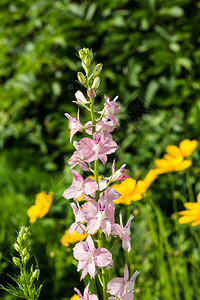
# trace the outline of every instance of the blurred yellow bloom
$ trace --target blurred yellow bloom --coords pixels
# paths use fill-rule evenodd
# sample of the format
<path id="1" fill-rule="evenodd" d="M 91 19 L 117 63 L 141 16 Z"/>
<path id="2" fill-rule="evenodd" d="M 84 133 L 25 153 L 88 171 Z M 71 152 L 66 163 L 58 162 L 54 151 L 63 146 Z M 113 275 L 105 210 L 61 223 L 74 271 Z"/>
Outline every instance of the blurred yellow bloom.
<path id="1" fill-rule="evenodd" d="M 130 177 L 125 179 L 121 184 L 115 184 L 111 187 L 122 195 L 119 199 L 113 200 L 115 204 L 119 204 L 119 203 L 123 204 L 130 205 L 132 201 L 137 201 L 142 199 L 142 196 L 156 178 L 158 174 L 158 173 L 157 169 L 151 169 L 146 175 L 144 179 L 136 182 L 136 180 L 131 178 Z"/>
<path id="2" fill-rule="evenodd" d="M 37 194 L 36 195 L 35 205 L 31 206 L 27 211 L 27 213 L 30 219 L 29 221 L 30 223 L 34 223 L 38 217 L 41 218 L 48 213 L 50 207 L 53 201 L 53 194 L 51 191 L 48 195 L 46 192 L 42 192 Z"/>
<path id="3" fill-rule="evenodd" d="M 191 155 L 196 148 L 198 143 L 197 144 L 197 140 L 193 140 L 185 139 L 179 145 L 179 149 L 177 146 L 173 145 L 168 145 L 166 149 L 166 151 L 170 156 L 175 157 L 180 156 L 187 157 Z"/>
<path id="4" fill-rule="evenodd" d="M 60 241 L 61 242 L 63 246 L 69 246 L 69 244 L 78 242 L 79 241 L 84 240 L 87 236 L 87 234 L 79 234 L 74 231 L 73 232 L 69 237 L 69 230 L 67 229 L 62 237 Z"/>
<path id="5" fill-rule="evenodd" d="M 113 200 L 115 204 L 119 204 L 120 203 L 128 205 L 130 205 L 132 201 L 137 201 L 142 199 L 142 197 L 140 189 L 136 184 L 136 180 L 129 177 L 130 178 L 126 178 L 121 184 L 115 184 L 111 187 L 115 190 L 118 191 L 121 195 L 119 199 Z M 141 188 L 142 190 L 143 192 L 143 185 Z"/>
<path id="6" fill-rule="evenodd" d="M 69 299 L 72 300 L 79 300 L 79 298 L 77 294 L 75 294 Z"/>
<path id="7" fill-rule="evenodd" d="M 185 208 L 189 209 L 188 210 L 179 212 L 180 213 L 178 214 L 183 216 L 179 218 L 179 224 L 184 224 L 192 222 L 191 225 L 192 226 L 196 226 L 200 224 L 200 192 L 197 197 L 197 202 L 194 203 L 190 202 L 184 204 Z"/>
<path id="8" fill-rule="evenodd" d="M 185 169 L 191 166 L 192 162 L 189 160 L 184 160 L 183 156 L 180 155 L 176 157 L 172 157 L 171 155 L 167 154 L 165 154 L 163 159 L 156 159 L 155 162 L 156 170 L 158 174 L 162 174 L 164 173 L 180 171 Z"/>
<path id="9" fill-rule="evenodd" d="M 167 154 L 164 155 L 163 159 L 156 159 L 155 162 L 155 166 L 158 173 L 158 174 L 162 174 L 164 173 L 180 171 L 185 169 L 191 166 L 192 162 L 189 160 L 184 160 L 184 158 L 190 156 L 197 146 L 197 141 L 195 140 L 191 140 L 185 139 L 180 143 L 178 148 L 176 145 L 168 145 L 166 149 Z"/>

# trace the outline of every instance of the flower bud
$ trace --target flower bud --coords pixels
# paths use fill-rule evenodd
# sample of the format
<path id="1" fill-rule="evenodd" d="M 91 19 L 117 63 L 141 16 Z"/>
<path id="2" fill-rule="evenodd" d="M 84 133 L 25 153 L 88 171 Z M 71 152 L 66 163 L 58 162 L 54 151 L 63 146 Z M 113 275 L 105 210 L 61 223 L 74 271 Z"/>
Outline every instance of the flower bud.
<path id="1" fill-rule="evenodd" d="M 20 252 L 20 247 L 18 243 L 14 243 L 14 247 L 16 251 Z"/>
<path id="2" fill-rule="evenodd" d="M 25 257 L 28 253 L 28 251 L 25 247 L 22 252 L 22 256 Z"/>
<path id="3" fill-rule="evenodd" d="M 31 277 L 31 280 L 34 280 L 39 277 L 40 271 L 39 269 L 36 269 L 33 273 Z"/>
<path id="4" fill-rule="evenodd" d="M 86 81 L 86 79 L 83 73 L 82 72 L 78 72 L 77 75 L 78 79 L 81 84 L 85 85 Z"/>
<path id="5" fill-rule="evenodd" d="M 28 252 L 27 254 L 23 259 L 24 263 L 27 263 L 30 258 L 30 254 Z"/>
<path id="6" fill-rule="evenodd" d="M 93 73 L 94 77 L 96 77 L 101 73 L 103 65 L 100 63 L 98 64 L 94 67 Z"/>
<path id="7" fill-rule="evenodd" d="M 96 77 L 93 82 L 92 88 L 95 90 L 97 90 L 100 84 L 100 77 Z"/>
<path id="8" fill-rule="evenodd" d="M 90 99 L 94 99 L 96 96 L 96 94 L 94 90 L 90 88 L 87 90 L 87 94 Z"/>
<path id="9" fill-rule="evenodd" d="M 21 267 L 21 262 L 19 258 L 15 257 L 12 258 L 14 264 L 19 267 Z"/>

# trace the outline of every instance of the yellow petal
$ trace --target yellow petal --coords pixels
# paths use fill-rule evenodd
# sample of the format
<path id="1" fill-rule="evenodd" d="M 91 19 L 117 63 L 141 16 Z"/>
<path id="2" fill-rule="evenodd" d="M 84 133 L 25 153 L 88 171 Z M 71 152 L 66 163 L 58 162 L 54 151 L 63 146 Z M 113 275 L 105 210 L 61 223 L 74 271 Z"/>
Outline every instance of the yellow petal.
<path id="1" fill-rule="evenodd" d="M 184 205 L 187 209 L 194 210 L 199 210 L 200 212 L 200 203 L 194 202 L 196 203 L 190 202 L 186 203 Z"/>
<path id="2" fill-rule="evenodd" d="M 195 149 L 196 149 L 198 142 L 196 140 L 192 140 L 192 141 L 188 139 L 186 139 L 182 141 L 179 146 L 180 148 L 180 150 L 183 156 L 186 157 L 190 156 Z"/>
<path id="3" fill-rule="evenodd" d="M 196 226 L 200 224 L 200 216 L 197 220 L 191 223 L 191 226 Z"/>
<path id="4" fill-rule="evenodd" d="M 60 240 L 60 242 L 61 242 L 63 246 L 68 246 L 68 244 L 75 243 L 79 241 L 84 240 L 87 236 L 87 234 L 79 234 L 74 231 L 69 237 L 69 230 L 67 229 L 64 234 Z"/>
<path id="5" fill-rule="evenodd" d="M 191 166 L 192 164 L 192 162 L 188 160 L 184 160 L 176 169 L 176 171 L 180 171 L 185 169 Z"/>
<path id="6" fill-rule="evenodd" d="M 166 152 L 170 155 L 174 157 L 176 157 L 180 155 L 181 155 L 181 151 L 180 150 L 177 146 L 173 145 L 168 145 L 166 149 Z"/>
<path id="7" fill-rule="evenodd" d="M 79 300 L 79 298 L 77 294 L 75 294 L 69 299 L 72 300 Z"/>
<path id="8" fill-rule="evenodd" d="M 179 218 L 178 222 L 179 220 L 179 224 L 183 224 L 190 223 L 190 222 L 195 221 L 196 218 L 193 216 L 184 216 L 180 218 Z"/>
<path id="9" fill-rule="evenodd" d="M 198 193 L 197 198 L 197 202 L 200 203 L 200 193 Z"/>

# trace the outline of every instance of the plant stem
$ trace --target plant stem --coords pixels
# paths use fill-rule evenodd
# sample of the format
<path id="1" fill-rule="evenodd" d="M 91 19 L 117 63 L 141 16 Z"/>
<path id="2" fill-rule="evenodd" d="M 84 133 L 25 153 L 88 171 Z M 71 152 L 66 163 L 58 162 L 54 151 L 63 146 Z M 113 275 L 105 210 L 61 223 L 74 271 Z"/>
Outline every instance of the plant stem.
<path id="1" fill-rule="evenodd" d="M 194 202 L 194 197 L 191 183 L 190 174 L 188 170 L 185 171 L 186 175 L 186 180 L 188 189 L 189 197 L 190 202 Z"/>

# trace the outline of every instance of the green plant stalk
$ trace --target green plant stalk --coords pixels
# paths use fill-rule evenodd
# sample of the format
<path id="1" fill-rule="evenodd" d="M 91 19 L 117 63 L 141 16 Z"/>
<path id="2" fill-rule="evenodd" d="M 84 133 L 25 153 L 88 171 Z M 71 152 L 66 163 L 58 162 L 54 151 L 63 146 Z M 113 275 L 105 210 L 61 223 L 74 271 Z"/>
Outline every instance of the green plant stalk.
<path id="1" fill-rule="evenodd" d="M 186 177 L 187 186 L 188 190 L 189 198 L 190 202 L 194 202 L 194 197 L 192 187 L 190 178 L 190 174 L 188 170 L 185 171 Z"/>
<path id="2" fill-rule="evenodd" d="M 107 294 L 106 289 L 107 291 L 107 276 L 106 269 L 104 266 L 102 269 L 102 276 L 103 292 L 103 300 L 108 300 Z M 100 248 L 104 247 L 104 238 L 102 230 L 99 230 L 98 235 L 98 247 Z"/>
<path id="3" fill-rule="evenodd" d="M 107 300 L 108 299 L 106 289 L 107 291 L 107 276 L 106 269 L 104 266 L 102 269 L 102 276 L 101 280 L 103 285 L 103 300 Z M 96 129 L 96 125 L 94 109 L 94 99 L 90 99 L 91 103 L 90 104 L 90 110 L 92 122 L 92 130 L 93 134 L 95 133 Z M 99 172 L 99 159 L 96 159 L 94 163 L 94 177 L 97 184 L 99 184 L 99 178 L 98 180 Z M 101 248 L 104 246 L 103 232 L 99 228 L 98 237 L 98 247 Z M 96 194 L 96 201 L 98 201 L 99 197 L 99 191 L 97 191 Z"/>

